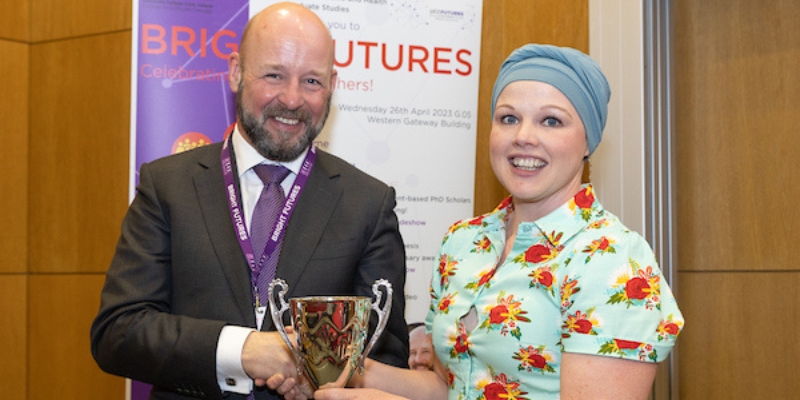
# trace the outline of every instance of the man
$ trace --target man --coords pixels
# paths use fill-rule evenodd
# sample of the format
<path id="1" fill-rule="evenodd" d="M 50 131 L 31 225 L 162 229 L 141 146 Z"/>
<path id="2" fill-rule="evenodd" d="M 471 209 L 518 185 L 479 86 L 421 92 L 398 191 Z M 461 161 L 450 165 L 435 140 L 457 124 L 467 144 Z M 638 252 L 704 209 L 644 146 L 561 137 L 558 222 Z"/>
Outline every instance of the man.
<path id="1" fill-rule="evenodd" d="M 413 370 L 426 370 L 433 371 L 445 378 L 444 370 L 435 353 L 432 342 L 431 334 L 427 333 L 423 323 L 409 324 L 409 350 L 408 367 Z"/>
<path id="2" fill-rule="evenodd" d="M 313 295 L 359 295 L 373 297 L 371 286 L 376 279 L 389 279 L 395 292 L 388 324 L 370 356 L 387 363 L 404 367 L 407 357 L 407 330 L 404 319 L 405 256 L 395 211 L 395 191 L 337 157 L 309 148 L 327 119 L 336 73 L 333 69 L 333 39 L 316 14 L 295 3 L 280 3 L 263 10 L 248 23 L 238 52 L 229 57 L 229 83 L 237 99 L 237 120 L 225 144 L 215 144 L 143 165 L 135 198 L 123 222 L 122 233 L 102 292 L 101 307 L 91 329 L 92 353 L 102 370 L 153 384 L 152 399 L 224 398 L 233 399 L 269 399 L 304 395 L 292 388 L 297 373 L 294 360 L 267 315 L 263 281 L 270 273 L 264 266 L 276 262 L 275 276 L 285 280 L 289 288 L 286 298 Z M 280 185 L 287 199 L 276 206 L 291 217 L 270 225 L 271 232 L 260 245 L 255 241 L 261 191 L 275 193 Z M 261 164 L 278 164 L 287 176 L 276 183 L 263 183 L 257 170 Z M 277 377 L 287 385 L 279 387 L 268 378 Z"/>

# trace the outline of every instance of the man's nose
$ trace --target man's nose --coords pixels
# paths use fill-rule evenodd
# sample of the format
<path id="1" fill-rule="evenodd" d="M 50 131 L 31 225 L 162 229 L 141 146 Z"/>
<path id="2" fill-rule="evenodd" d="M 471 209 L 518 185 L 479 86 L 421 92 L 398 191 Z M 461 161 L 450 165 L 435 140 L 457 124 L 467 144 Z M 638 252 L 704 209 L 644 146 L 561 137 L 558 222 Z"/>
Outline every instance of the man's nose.
<path id="1" fill-rule="evenodd" d="M 283 87 L 282 91 L 278 98 L 278 99 L 286 108 L 290 110 L 294 110 L 302 106 L 304 102 L 299 83 L 295 82 L 291 82 Z"/>

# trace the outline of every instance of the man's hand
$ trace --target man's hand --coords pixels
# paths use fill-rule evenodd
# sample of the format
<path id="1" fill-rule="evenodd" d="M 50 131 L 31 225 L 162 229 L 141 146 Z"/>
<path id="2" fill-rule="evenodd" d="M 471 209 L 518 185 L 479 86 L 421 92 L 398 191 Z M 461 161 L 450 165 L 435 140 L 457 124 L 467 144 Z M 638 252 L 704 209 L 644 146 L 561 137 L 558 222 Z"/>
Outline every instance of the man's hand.
<path id="1" fill-rule="evenodd" d="M 293 379 L 297 377 L 297 367 L 294 356 L 288 348 L 278 332 L 251 332 L 245 341 L 242 351 L 242 366 L 244 370 L 255 382 L 258 387 L 266 384 L 268 379 L 276 375 L 280 375 L 286 379 Z M 293 335 L 290 327 L 286 332 Z"/>

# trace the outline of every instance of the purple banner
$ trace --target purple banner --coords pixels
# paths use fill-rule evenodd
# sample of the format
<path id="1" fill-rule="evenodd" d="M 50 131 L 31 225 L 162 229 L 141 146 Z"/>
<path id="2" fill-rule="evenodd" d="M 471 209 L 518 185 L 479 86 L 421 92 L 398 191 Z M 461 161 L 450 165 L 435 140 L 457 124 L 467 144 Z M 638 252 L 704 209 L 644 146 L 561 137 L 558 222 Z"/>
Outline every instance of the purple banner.
<path id="1" fill-rule="evenodd" d="M 135 173 L 131 175 L 131 198 L 138 179 L 138 170 L 142 164 L 165 156 L 223 140 L 225 129 L 235 120 L 235 101 L 227 82 L 227 57 L 237 50 L 240 36 L 248 19 L 249 0 L 214 1 L 210 0 L 176 1 L 170 0 L 134 0 L 133 5 L 134 22 L 133 49 L 135 70 L 132 74 L 132 91 L 136 97 L 132 107 L 131 152 L 132 167 Z M 130 400 L 147 400 L 151 389 L 150 385 L 132 381 Z"/>
<path id="2" fill-rule="evenodd" d="M 135 171 L 144 163 L 174 153 L 221 140 L 226 127 L 234 121 L 235 109 L 234 98 L 227 83 L 227 59 L 229 54 L 237 50 L 239 38 L 248 18 L 248 0 L 228 1 L 196 0 L 192 2 L 163 0 L 140 0 L 133 5 L 138 13 L 134 44 L 137 57 L 134 81 L 136 97 L 133 152 L 135 151 Z"/>

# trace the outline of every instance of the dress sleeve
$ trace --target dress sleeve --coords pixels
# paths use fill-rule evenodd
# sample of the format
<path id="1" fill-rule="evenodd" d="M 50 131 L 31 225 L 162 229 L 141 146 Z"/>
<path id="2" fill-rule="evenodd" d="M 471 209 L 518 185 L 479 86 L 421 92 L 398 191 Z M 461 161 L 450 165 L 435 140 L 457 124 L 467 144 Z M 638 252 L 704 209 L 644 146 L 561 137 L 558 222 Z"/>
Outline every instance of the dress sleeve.
<path id="1" fill-rule="evenodd" d="M 574 253 L 568 267 L 561 274 L 561 293 L 562 343 L 564 352 L 601 355 L 648 362 L 660 362 L 668 356 L 684 323 L 680 310 L 647 242 L 635 232 L 627 230 L 594 235 L 590 234 L 573 248 Z"/>

